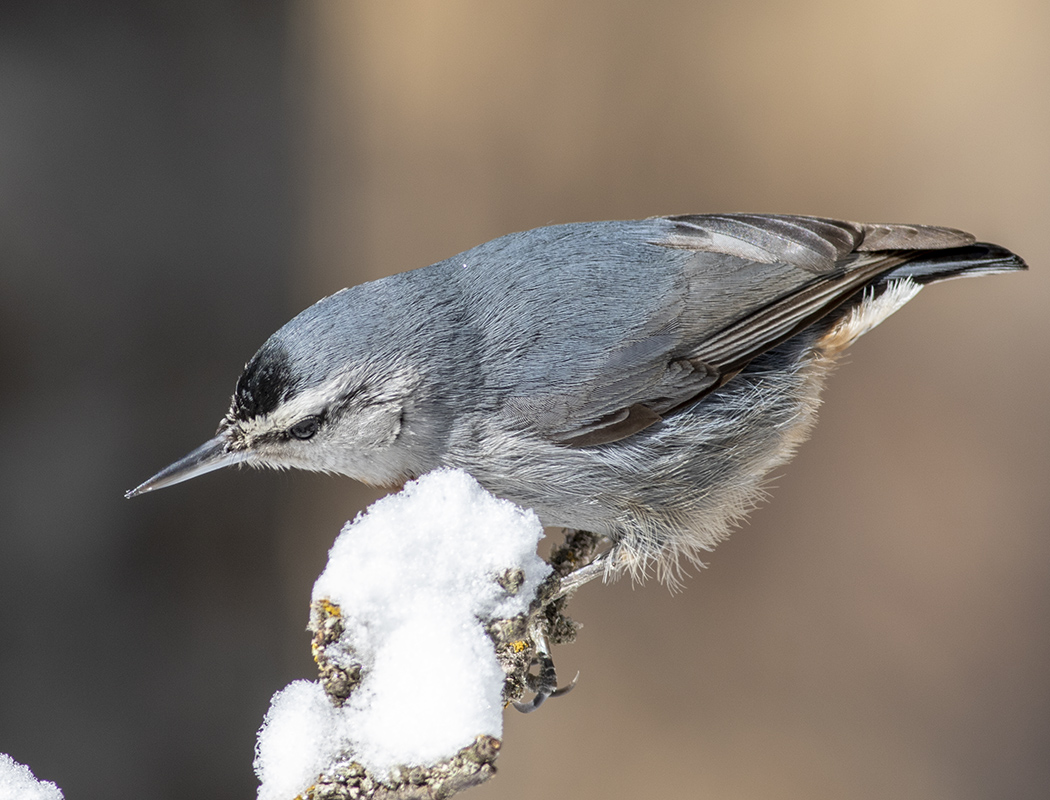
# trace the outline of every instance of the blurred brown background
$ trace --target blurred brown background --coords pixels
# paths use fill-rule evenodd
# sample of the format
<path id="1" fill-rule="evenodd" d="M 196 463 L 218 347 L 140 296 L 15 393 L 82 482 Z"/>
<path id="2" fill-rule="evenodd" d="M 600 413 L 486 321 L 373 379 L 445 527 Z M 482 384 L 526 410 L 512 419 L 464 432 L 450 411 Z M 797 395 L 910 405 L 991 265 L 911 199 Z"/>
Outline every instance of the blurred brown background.
<path id="1" fill-rule="evenodd" d="M 252 746 L 271 693 L 291 679 L 312 675 L 305 625 L 310 586 L 341 523 L 372 497 L 346 480 L 301 474 L 221 473 L 127 503 L 120 494 L 212 434 L 241 365 L 271 332 L 308 303 L 345 285 L 433 262 L 500 234 L 549 223 L 702 211 L 775 211 L 959 226 L 1022 253 L 1032 272 L 935 286 L 854 348 L 831 382 L 815 437 L 774 481 L 773 497 L 676 596 L 658 584 L 590 586 L 572 604 L 584 627 L 577 643 L 556 653 L 563 677 L 582 672 L 576 692 L 527 717 L 508 713 L 499 775 L 471 797 L 1044 798 L 1050 795 L 1050 316 L 1050 6 L 1043 0 L 600 2 L 147 2 L 3 4 L 0 33 L 0 748 L 65 788 L 67 798 L 241 798 L 253 795 Z"/>

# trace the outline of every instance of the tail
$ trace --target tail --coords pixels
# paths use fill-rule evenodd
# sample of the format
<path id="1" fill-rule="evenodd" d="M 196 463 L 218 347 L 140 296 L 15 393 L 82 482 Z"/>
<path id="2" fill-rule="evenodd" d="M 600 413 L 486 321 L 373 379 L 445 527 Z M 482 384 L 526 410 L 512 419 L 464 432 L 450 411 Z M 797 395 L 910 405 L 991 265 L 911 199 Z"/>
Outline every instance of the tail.
<path id="1" fill-rule="evenodd" d="M 1021 258 L 1005 248 L 995 244 L 978 242 L 967 246 L 940 250 L 918 251 L 914 258 L 878 278 L 878 284 L 883 284 L 905 277 L 923 285 L 953 278 L 977 276 L 1028 270 L 1027 265 Z"/>
<path id="2" fill-rule="evenodd" d="M 840 307 L 832 317 L 833 322 L 818 342 L 818 348 L 827 356 L 834 357 L 859 337 L 876 326 L 916 295 L 923 285 L 959 277 L 977 276 L 1027 270 L 1024 260 L 1002 247 L 988 243 L 975 243 L 952 248 L 913 251 L 913 259 L 902 264 L 881 275 L 862 292 Z"/>

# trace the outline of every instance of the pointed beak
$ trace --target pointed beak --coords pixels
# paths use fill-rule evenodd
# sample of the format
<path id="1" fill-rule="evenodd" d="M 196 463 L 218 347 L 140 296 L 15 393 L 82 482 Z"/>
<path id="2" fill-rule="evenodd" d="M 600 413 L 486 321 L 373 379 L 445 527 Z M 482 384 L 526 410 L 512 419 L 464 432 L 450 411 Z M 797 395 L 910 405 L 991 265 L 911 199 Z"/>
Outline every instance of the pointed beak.
<path id="1" fill-rule="evenodd" d="M 244 451 L 227 451 L 228 440 L 222 433 L 196 449 L 186 456 L 167 467 L 134 489 L 126 492 L 125 497 L 130 498 L 158 489 L 175 484 L 224 467 L 245 461 L 249 455 Z"/>

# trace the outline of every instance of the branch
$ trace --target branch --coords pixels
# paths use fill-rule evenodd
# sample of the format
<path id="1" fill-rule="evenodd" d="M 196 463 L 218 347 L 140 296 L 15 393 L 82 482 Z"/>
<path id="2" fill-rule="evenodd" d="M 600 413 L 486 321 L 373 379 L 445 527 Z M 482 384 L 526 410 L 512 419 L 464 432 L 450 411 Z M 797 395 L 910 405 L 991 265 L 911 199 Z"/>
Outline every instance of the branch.
<path id="1" fill-rule="evenodd" d="M 571 591 L 602 572 L 598 536 L 572 531 L 546 564 L 535 553 L 543 529 L 535 515 L 488 494 L 466 473 L 442 469 L 407 485 L 401 493 L 381 500 L 341 532 L 330 553 L 328 565 L 315 585 L 309 625 L 319 681 L 297 681 L 275 696 L 259 736 L 256 760 L 260 800 L 444 798 L 491 778 L 501 746 L 502 711 L 508 704 L 527 712 L 574 685 L 559 690 L 549 646 L 573 641 L 577 627 L 564 613 Z"/>

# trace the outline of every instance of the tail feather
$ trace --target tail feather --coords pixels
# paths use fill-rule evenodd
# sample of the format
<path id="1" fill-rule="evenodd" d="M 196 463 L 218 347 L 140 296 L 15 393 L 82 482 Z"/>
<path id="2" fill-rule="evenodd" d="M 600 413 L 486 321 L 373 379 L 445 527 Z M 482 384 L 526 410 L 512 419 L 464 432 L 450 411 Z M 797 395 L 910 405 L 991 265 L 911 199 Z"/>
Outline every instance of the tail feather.
<path id="1" fill-rule="evenodd" d="M 879 280 L 880 284 L 907 277 L 921 284 L 926 284 L 959 277 L 968 277 L 1028 270 L 1027 265 L 1021 258 L 1005 248 L 991 243 L 978 242 L 967 246 L 928 252 L 920 252 L 914 258 L 885 274 Z"/>

